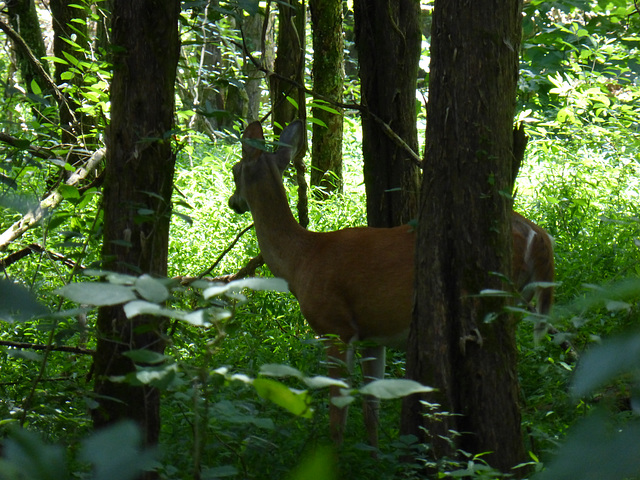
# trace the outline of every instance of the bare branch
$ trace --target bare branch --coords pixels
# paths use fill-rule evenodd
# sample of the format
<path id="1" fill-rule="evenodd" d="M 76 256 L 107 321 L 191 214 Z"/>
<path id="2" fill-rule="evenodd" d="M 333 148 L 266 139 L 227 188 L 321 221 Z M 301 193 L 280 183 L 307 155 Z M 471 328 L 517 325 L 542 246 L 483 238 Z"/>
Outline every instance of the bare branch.
<path id="1" fill-rule="evenodd" d="M 19 342 L 4 341 L 0 341 L 0 346 L 4 346 L 19 349 L 41 350 L 58 351 L 78 354 L 89 355 L 94 355 L 95 351 L 90 349 L 80 348 L 82 347 L 62 346 L 55 346 L 39 344 Z"/>
<path id="2" fill-rule="evenodd" d="M 0 270 L 5 268 L 27 256 L 33 253 L 45 253 L 50 258 L 54 260 L 59 261 L 68 267 L 80 270 L 85 268 L 63 255 L 49 250 L 46 250 L 41 246 L 37 244 L 31 244 L 26 247 L 11 254 L 0 260 Z"/>
<path id="3" fill-rule="evenodd" d="M 47 211 L 54 208 L 61 202 L 63 198 L 62 194 L 58 188 L 41 201 L 8 229 L 0 235 L 0 251 L 4 251 L 10 243 L 21 236 L 30 228 L 42 219 Z M 88 174 L 96 170 L 106 153 L 106 149 L 99 149 L 90 157 L 85 166 L 78 168 L 69 178 L 65 183 L 67 186 L 74 186 L 86 178 Z"/>

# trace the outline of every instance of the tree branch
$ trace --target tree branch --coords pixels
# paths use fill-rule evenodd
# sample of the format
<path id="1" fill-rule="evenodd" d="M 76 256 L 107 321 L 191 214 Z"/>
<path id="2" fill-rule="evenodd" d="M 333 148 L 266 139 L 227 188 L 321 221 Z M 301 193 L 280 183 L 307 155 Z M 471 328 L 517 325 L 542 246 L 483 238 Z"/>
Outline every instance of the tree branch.
<path id="1" fill-rule="evenodd" d="M 95 351 L 90 349 L 80 348 L 82 347 L 62 346 L 54 346 L 21 342 L 0 341 L 0 346 L 4 346 L 19 349 L 42 350 L 58 351 L 78 354 L 89 355 L 94 355 Z"/>
<path id="2" fill-rule="evenodd" d="M 0 252 L 5 250 L 10 243 L 24 234 L 29 229 L 42 219 L 47 211 L 55 207 L 61 202 L 63 198 L 59 188 L 40 201 L 37 206 L 29 210 L 20 220 L 16 222 L 8 229 L 0 235 Z M 65 183 L 67 186 L 74 186 L 87 177 L 89 173 L 94 171 L 105 156 L 106 151 L 104 148 L 98 150 L 90 157 L 85 166 L 78 168 L 69 178 Z"/>
<path id="3" fill-rule="evenodd" d="M 11 254 L 0 260 L 0 270 L 2 270 L 32 253 L 46 253 L 47 256 L 54 260 L 61 261 L 66 267 L 75 268 L 81 270 L 85 268 L 61 254 L 44 249 L 43 247 L 37 244 L 31 244 L 26 247 Z"/>

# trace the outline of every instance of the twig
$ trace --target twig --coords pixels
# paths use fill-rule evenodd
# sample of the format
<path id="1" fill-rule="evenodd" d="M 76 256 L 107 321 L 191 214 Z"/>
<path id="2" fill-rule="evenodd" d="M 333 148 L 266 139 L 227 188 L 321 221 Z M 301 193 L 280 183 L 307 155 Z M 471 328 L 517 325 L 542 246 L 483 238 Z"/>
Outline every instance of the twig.
<path id="1" fill-rule="evenodd" d="M 242 236 L 254 226 L 251 224 L 239 232 L 236 236 L 226 249 L 221 253 L 212 265 L 203 272 L 197 276 L 189 278 L 184 276 L 179 282 L 183 285 L 188 285 L 194 282 L 194 281 L 202 279 L 205 276 L 211 273 L 217 266 L 227 253 L 233 249 L 233 248 Z"/>
<path id="2" fill-rule="evenodd" d="M 0 341 L 0 346 L 4 346 L 19 349 L 42 350 L 58 351 L 78 354 L 87 355 L 94 355 L 96 350 L 87 349 L 79 347 L 65 346 L 60 345 L 60 346 L 38 344 L 21 342 Z"/>

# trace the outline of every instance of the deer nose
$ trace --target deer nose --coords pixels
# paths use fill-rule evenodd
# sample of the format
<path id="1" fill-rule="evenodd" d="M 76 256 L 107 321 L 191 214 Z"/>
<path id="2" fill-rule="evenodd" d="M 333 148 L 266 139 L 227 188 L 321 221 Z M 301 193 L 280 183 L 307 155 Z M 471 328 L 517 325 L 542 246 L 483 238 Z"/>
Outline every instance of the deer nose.
<path id="1" fill-rule="evenodd" d="M 230 208 L 237 213 L 240 214 L 246 213 L 249 209 L 247 202 L 241 197 L 234 193 L 229 199 L 228 203 Z"/>

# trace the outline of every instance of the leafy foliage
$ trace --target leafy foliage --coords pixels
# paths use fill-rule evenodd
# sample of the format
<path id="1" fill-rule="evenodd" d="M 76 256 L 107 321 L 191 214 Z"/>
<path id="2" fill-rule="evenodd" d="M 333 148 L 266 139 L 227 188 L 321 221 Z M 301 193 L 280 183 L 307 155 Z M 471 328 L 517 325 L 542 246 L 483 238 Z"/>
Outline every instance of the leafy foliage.
<path id="1" fill-rule="evenodd" d="M 105 46 L 67 38 L 86 61 L 72 56 L 45 60 L 65 67 L 63 91 L 82 115 L 93 119 L 71 145 L 62 141 L 57 103 L 38 82 L 23 86 L 15 76 L 3 84 L 0 190 L 0 231 L 5 232 L 51 190 L 60 192 L 63 200 L 11 246 L 7 253 L 29 252 L 20 260 L 3 266 L 0 284 L 0 386 L 0 432 L 5 439 L 0 478 L 62 478 L 128 478 L 153 466 L 165 478 L 188 478 L 198 472 L 202 478 L 371 478 L 419 478 L 425 465 L 438 471 L 439 478 L 499 478 L 479 457 L 429 464 L 428 447 L 398 435 L 398 400 L 382 401 L 382 444 L 376 460 L 363 441 L 361 412 L 352 407 L 344 445 L 338 452 L 328 447 L 326 377 L 321 342 L 305 323 L 292 296 L 277 288 L 234 291 L 199 282 L 183 286 L 213 265 L 212 277 L 234 273 L 259 251 L 253 233 L 244 234 L 229 253 L 221 255 L 249 219 L 236 216 L 225 206 L 232 190 L 230 168 L 239 154 L 239 126 L 229 120 L 243 114 L 224 111 L 215 98 L 231 98 L 248 80 L 238 48 L 242 7 L 253 16 L 266 13 L 257 2 L 219 2 L 219 8 L 205 10 L 206 2 L 183 2 L 183 59 L 179 71 L 178 131 L 169 133 L 178 151 L 170 250 L 169 280 L 99 273 L 99 281 L 76 283 L 78 272 L 99 268 L 102 230 L 99 177 L 82 186 L 65 185 L 65 179 L 102 141 L 109 115 L 108 86 L 111 75 Z M 637 333 L 625 333 L 638 322 L 640 157 L 638 36 L 640 17 L 628 1 L 612 0 L 526 1 L 518 115 L 531 139 L 518 182 L 517 209 L 549 231 L 556 238 L 557 306 L 550 321 L 561 333 L 536 343 L 530 322 L 523 321 L 519 331 L 520 375 L 527 442 L 534 465 L 542 478 L 621 478 L 637 476 Z M 126 423 L 92 434 L 87 412 L 100 402 L 91 391 L 90 350 L 95 347 L 93 305 L 126 302 L 128 315 L 160 315 L 172 317 L 164 356 L 135 351 L 128 354 L 138 370 L 119 381 L 152 384 L 163 390 L 163 432 L 159 451 L 142 451 L 136 429 Z M 344 193 L 310 204 L 310 229 L 322 231 L 364 224 L 359 121 L 348 114 L 345 118 Z M 361 394 L 408 394 L 415 386 L 394 383 L 405 374 L 402 354 L 390 352 L 388 364 L 393 381 L 364 387 L 357 371 L 348 389 L 358 405 Z M 214 39 L 222 61 L 208 65 L 200 61 L 207 35 Z M 87 20 L 94 29 L 105 15 L 103 2 L 76 2 L 91 12 Z M 4 42 L 0 65 L 11 72 L 11 57 Z M 569 339 L 580 355 L 579 361 L 559 343 Z M 350 77 L 349 95 L 358 99 L 357 81 Z M 424 458 L 422 463 L 399 462 L 408 455 Z M 295 187 L 288 181 L 289 198 L 295 198 Z M 210 86 L 213 94 L 204 99 L 203 86 Z M 260 267 L 258 276 L 269 277 L 268 268 Z"/>

